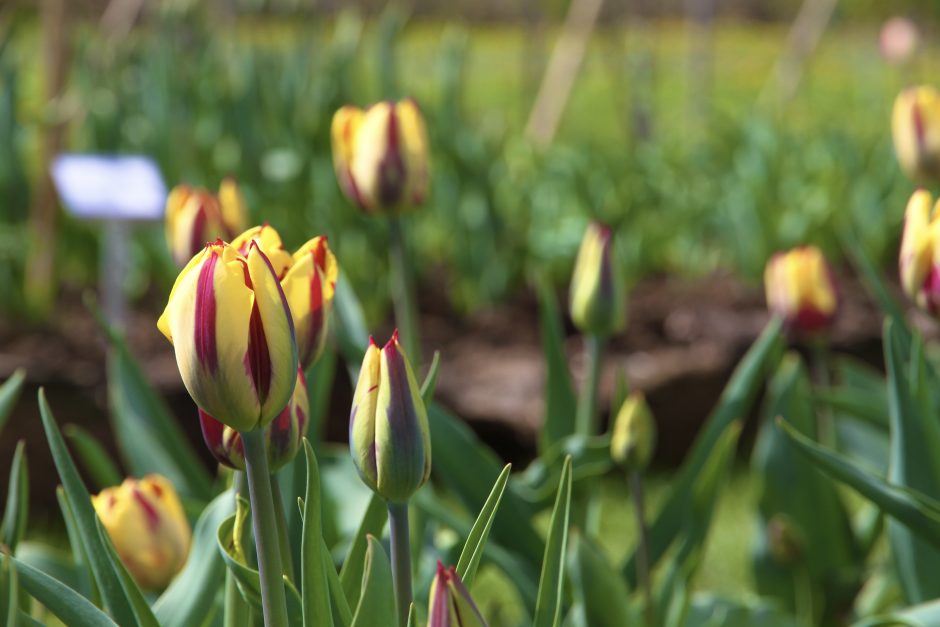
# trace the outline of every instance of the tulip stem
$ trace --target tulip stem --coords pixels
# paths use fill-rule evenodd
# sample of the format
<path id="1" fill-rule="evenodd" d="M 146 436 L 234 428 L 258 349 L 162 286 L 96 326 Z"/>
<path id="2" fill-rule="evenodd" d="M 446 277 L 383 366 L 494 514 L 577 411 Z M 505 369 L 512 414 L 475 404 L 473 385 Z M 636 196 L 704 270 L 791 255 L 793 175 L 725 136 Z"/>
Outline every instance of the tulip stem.
<path id="1" fill-rule="evenodd" d="M 596 334 L 588 334 L 584 336 L 585 354 L 587 365 L 587 374 L 578 399 L 575 433 L 587 436 L 596 435 L 598 430 L 597 415 L 598 391 L 604 347 L 604 338 Z"/>
<path id="2" fill-rule="evenodd" d="M 405 233 L 400 218 L 393 215 L 389 221 L 390 248 L 389 247 L 392 296 L 396 322 L 407 355 L 416 368 L 420 368 L 422 362 L 414 288 L 408 257 Z"/>
<path id="3" fill-rule="evenodd" d="M 240 433 L 244 447 L 246 468 L 251 506 L 251 513 L 258 560 L 264 623 L 265 627 L 281 627 L 288 624 L 285 589 L 282 577 L 282 569 L 276 517 L 273 510 L 274 506 L 263 431 L 258 429 Z"/>
<path id="4" fill-rule="evenodd" d="M 829 369 L 829 346 L 826 341 L 820 339 L 813 343 L 811 349 L 811 374 L 815 387 L 825 390 L 831 386 L 831 381 Z M 829 447 L 834 446 L 836 438 L 834 421 L 831 412 L 824 404 L 816 411 L 816 426 L 818 442 Z"/>
<path id="5" fill-rule="evenodd" d="M 653 598 L 649 559 L 649 539 L 645 511 L 645 502 L 642 473 L 634 469 L 630 474 L 631 493 L 637 522 L 638 537 L 637 552 L 637 580 L 643 590 L 645 607 L 645 619 L 648 627 L 652 627 L 655 623 Z"/>
<path id="6" fill-rule="evenodd" d="M 408 518 L 408 503 L 396 503 L 388 502 L 388 512 L 393 579 L 400 627 L 405 627 L 408 623 L 409 609 L 413 599 L 412 595 L 410 538 Z"/>
<path id="7" fill-rule="evenodd" d="M 284 505 L 279 482 L 276 474 L 271 474 L 270 478 L 272 497 L 274 501 L 274 515 L 276 520 L 280 553 L 282 561 L 283 575 L 292 582 L 295 582 L 292 558 L 292 554 L 289 539 L 289 534 L 284 509 Z"/>

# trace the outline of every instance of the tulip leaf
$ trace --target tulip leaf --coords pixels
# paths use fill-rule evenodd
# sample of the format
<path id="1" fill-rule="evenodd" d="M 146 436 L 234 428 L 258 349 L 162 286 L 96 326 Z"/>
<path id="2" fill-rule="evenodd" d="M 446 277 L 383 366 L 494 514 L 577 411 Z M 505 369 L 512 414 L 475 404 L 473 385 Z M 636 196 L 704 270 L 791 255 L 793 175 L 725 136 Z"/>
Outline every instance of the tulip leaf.
<path id="1" fill-rule="evenodd" d="M 307 482 L 304 500 L 302 545 L 301 552 L 301 566 L 303 621 L 304 627 L 331 627 L 333 622 L 328 579 L 326 571 L 327 565 L 323 552 L 324 546 L 321 527 L 321 495 L 319 470 L 315 454 L 308 440 L 305 437 L 303 441 L 307 467 Z"/>
<path id="2" fill-rule="evenodd" d="M 74 516 L 78 534 L 105 606 L 117 622 L 122 625 L 135 625 L 133 612 L 118 575 L 112 566 L 97 531 L 96 522 L 96 514 L 92 505 L 90 496 L 80 476 L 50 409 L 43 389 L 39 390 L 40 413 L 55 464 L 71 510 Z"/>
<path id="3" fill-rule="evenodd" d="M 583 624 L 592 627 L 621 627 L 639 623 L 628 602 L 628 591 L 622 578 L 610 564 L 599 548 L 583 534 L 575 533 L 572 537 L 571 547 L 568 553 L 568 566 L 575 604 L 573 611 L 583 613 Z"/>
<path id="4" fill-rule="evenodd" d="M 95 520 L 100 541 L 105 550 L 112 567 L 117 574 L 125 594 L 130 604 L 136 620 L 136 624 L 140 627 L 160 627 L 150 607 L 136 583 L 122 562 L 100 519 L 96 518 Z"/>
<path id="5" fill-rule="evenodd" d="M 872 473 L 862 469 L 837 453 L 818 444 L 792 428 L 786 421 L 779 420 L 778 424 L 797 446 L 800 451 L 822 470 L 837 480 L 844 483 L 875 504 L 886 514 L 892 517 L 935 547 L 940 548 L 940 502 L 918 491 L 890 483 Z"/>
<path id="6" fill-rule="evenodd" d="M 373 493 L 359 527 L 351 543 L 340 572 L 340 580 L 350 607 L 358 606 L 362 580 L 362 570 L 368 545 L 368 536 L 381 537 L 383 531 L 387 521 L 387 508 L 384 499 Z"/>
<path id="7" fill-rule="evenodd" d="M 5 558 L 4 554 L 0 554 L 0 619 L 3 619 L 3 625 L 11 627 L 15 627 L 17 623 L 19 600 L 19 588 L 17 574 L 10 560 Z"/>
<path id="8" fill-rule="evenodd" d="M 352 613 L 344 590 L 328 547 L 321 537 L 321 555 L 323 556 L 324 566 L 327 575 L 333 622 L 338 627 L 349 627 L 352 620 Z"/>
<path id="9" fill-rule="evenodd" d="M 763 376 L 770 368 L 779 350 L 781 326 L 781 319 L 775 318 L 769 324 L 738 365 L 723 392 L 718 404 L 701 430 L 691 451 L 680 469 L 674 477 L 669 495 L 649 528 L 649 558 L 651 568 L 660 560 L 681 530 L 688 517 L 693 488 L 718 443 L 730 424 L 746 414 L 763 382 Z M 622 572 L 630 586 L 636 586 L 636 551 L 625 562 Z"/>
<path id="10" fill-rule="evenodd" d="M 525 499 L 540 509 L 547 508 L 552 502 L 565 459 L 570 457 L 572 462 L 572 478 L 574 482 L 601 476 L 609 472 L 614 465 L 610 453 L 610 434 L 587 436 L 579 434 L 573 434 L 562 438 L 531 463 L 522 474 L 512 480 L 513 485 Z"/>
<path id="11" fill-rule="evenodd" d="M 901 335 L 901 339 L 904 344 L 909 344 L 911 335 L 910 329 L 906 325 L 904 313 L 897 301 L 888 290 L 875 264 L 864 247 L 860 244 L 856 235 L 848 228 L 843 228 L 839 233 L 843 251 L 853 263 L 863 283 L 878 303 L 882 310 L 897 326 L 897 332 Z"/>
<path id="12" fill-rule="evenodd" d="M 382 546 L 376 538 L 370 535 L 367 539 L 368 546 L 365 554 L 361 587 L 362 592 L 351 625 L 353 627 L 387 627 L 396 615 L 396 610 L 391 567 L 389 560 Z"/>
<path id="13" fill-rule="evenodd" d="M 214 496 L 211 477 L 191 444 L 163 400 L 153 389 L 147 380 L 120 333 L 105 321 L 96 305 L 87 302 L 110 346 L 108 361 L 108 389 L 113 430 L 127 467 L 135 477 L 155 473 L 165 476 L 183 496 L 206 501 Z M 196 415 L 196 408 L 193 404 L 193 419 Z"/>
<path id="14" fill-rule="evenodd" d="M 90 563 L 86 555 L 86 551 L 81 539 L 76 520 L 64 488 L 60 485 L 56 489 L 56 496 L 63 518 L 72 554 L 72 560 L 75 566 L 75 585 L 71 586 L 85 596 L 95 604 L 100 606 L 100 594 L 96 585 Z M 42 568 L 45 572 L 55 575 L 55 572 Z M 70 585 L 70 582 L 59 577 L 64 582 Z"/>
<path id="15" fill-rule="evenodd" d="M 695 595 L 690 605 L 684 623 L 685 627 L 710 627 L 719 625 L 723 627 L 750 627 L 756 625 L 764 627 L 798 627 L 799 623 L 795 619 L 774 606 L 760 601 L 750 602 L 742 602 L 735 600 L 724 599 L 715 595 L 705 593 Z"/>
<path id="16" fill-rule="evenodd" d="M 341 279 L 336 282 L 333 305 L 336 323 L 335 327 L 337 337 L 348 368 L 350 377 L 354 384 L 358 376 L 358 369 L 369 340 L 368 328 L 365 322 L 365 318 L 360 301 L 346 279 Z"/>
<path id="17" fill-rule="evenodd" d="M 572 473 L 571 459 L 567 458 L 564 463 L 555 504 L 551 517 L 543 562 L 533 623 L 533 627 L 553 627 L 559 624 L 563 600 L 565 560 L 568 534 L 568 525 L 570 513 Z"/>
<path id="18" fill-rule="evenodd" d="M 417 622 L 417 613 L 414 602 L 412 602 L 409 607 L 409 612 L 408 616 L 407 627 L 418 627 Z"/>
<path id="19" fill-rule="evenodd" d="M 122 475 L 102 445 L 86 430 L 76 425 L 70 424 L 63 427 L 63 433 L 75 449 L 77 456 L 82 462 L 84 468 L 100 490 L 109 487 L 119 485 L 122 481 Z"/>
<path id="20" fill-rule="evenodd" d="M 6 555 L 3 559 L 12 561 L 17 573 L 19 582 L 22 588 L 41 603 L 64 623 L 70 627 L 117 627 L 118 624 L 84 597 L 58 580 L 23 562 Z M 121 625 L 134 625 L 135 623 L 122 621 Z"/>
<path id="21" fill-rule="evenodd" d="M 26 371 L 19 367 L 0 387 L 0 433 L 7 422 L 18 399 L 25 380 Z"/>
<path id="22" fill-rule="evenodd" d="M 901 626 L 922 627 L 933 627 L 940 624 L 940 600 L 934 600 L 899 610 L 889 615 L 875 616 L 861 620 L 853 624 L 853 627 L 897 627 Z"/>
<path id="23" fill-rule="evenodd" d="M 59 581 L 87 598 L 94 603 L 81 587 L 82 582 L 78 569 L 66 550 L 52 547 L 44 543 L 25 540 L 17 548 L 16 557 L 19 561 L 43 572 Z"/>
<path id="24" fill-rule="evenodd" d="M 511 469 L 511 464 L 507 464 L 497 479 L 466 540 L 456 567 L 457 572 L 466 587 L 471 586 L 481 559 L 487 539 L 508 481 Z"/>
<path id="25" fill-rule="evenodd" d="M 153 605 L 153 611 L 163 627 L 186 627 L 205 624 L 217 609 L 217 604 L 208 602 L 220 587 L 225 577 L 225 566 L 215 541 L 216 531 L 224 519 L 232 515 L 234 507 L 234 499 L 231 491 L 225 491 L 209 503 L 200 515 L 194 527 L 191 552 L 183 569 Z"/>
<path id="26" fill-rule="evenodd" d="M 244 563 L 234 537 L 236 515 L 232 514 L 223 520 L 218 527 L 216 537 L 224 561 L 228 569 L 234 576 L 244 599 L 258 616 L 263 616 L 260 577 L 258 570 L 251 567 Z M 291 627 L 303 627 L 303 607 L 300 595 L 296 588 L 288 579 L 284 578 L 285 592 L 287 603 L 287 611 Z"/>
<path id="27" fill-rule="evenodd" d="M 548 450 L 558 441 L 574 432 L 574 420 L 577 410 L 577 399 L 568 368 L 568 360 L 564 350 L 564 331 L 555 293 L 549 281 L 542 277 L 536 277 L 536 289 L 539 299 L 540 323 L 542 348 L 545 356 L 546 371 L 545 392 L 546 411 L 544 425 L 540 433 L 539 444 L 540 451 Z"/>
<path id="28" fill-rule="evenodd" d="M 17 545 L 23 538 L 27 524 L 29 500 L 29 490 L 28 469 L 25 450 L 25 441 L 21 440 L 16 447 L 11 464 L 6 502 L 3 517 L 0 523 L 0 542 L 8 547 L 11 553 L 14 553 Z"/>
<path id="29" fill-rule="evenodd" d="M 437 383 L 440 367 L 440 351 L 435 349 L 429 369 L 421 388 L 420 393 L 425 404 L 430 403 L 433 398 Z"/>

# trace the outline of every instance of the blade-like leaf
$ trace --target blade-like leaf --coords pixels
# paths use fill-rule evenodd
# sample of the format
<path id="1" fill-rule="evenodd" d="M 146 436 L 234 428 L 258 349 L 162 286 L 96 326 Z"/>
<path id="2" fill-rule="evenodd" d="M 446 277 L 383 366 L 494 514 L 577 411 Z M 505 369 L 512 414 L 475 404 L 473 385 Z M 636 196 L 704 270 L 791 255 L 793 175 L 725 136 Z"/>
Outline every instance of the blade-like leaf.
<path id="1" fill-rule="evenodd" d="M 567 548 L 568 529 L 571 495 L 571 458 L 565 460 L 558 488 L 558 492 L 550 523 L 540 579 L 538 596 L 533 624 L 534 627 L 554 627 L 559 623 L 563 600 L 564 578 L 564 561 Z"/>
<path id="2" fill-rule="evenodd" d="M 388 558 L 380 543 L 371 534 L 367 539 L 368 543 L 363 570 L 362 591 L 358 605 L 352 621 L 352 627 L 387 627 L 391 623 L 395 623 L 396 609 L 392 578 L 391 566 Z"/>
<path id="3" fill-rule="evenodd" d="M 878 303 L 884 313 L 898 325 L 898 332 L 903 336 L 902 341 L 909 342 L 911 334 L 910 329 L 906 326 L 904 314 L 900 306 L 888 290 L 875 264 L 869 256 L 865 247 L 860 244 L 856 235 L 849 228 L 844 228 L 839 233 L 843 251 L 852 262 L 865 286 Z"/>
<path id="4" fill-rule="evenodd" d="M 420 393 L 425 403 L 430 403 L 433 398 L 436 387 L 439 374 L 440 364 L 440 351 L 435 350 L 428 372 L 422 385 Z"/>
<path id="5" fill-rule="evenodd" d="M 517 489 L 520 495 L 539 509 L 547 508 L 551 503 L 556 491 L 564 460 L 570 456 L 572 463 L 572 478 L 575 483 L 605 475 L 614 467 L 610 454 L 610 434 L 591 436 L 576 434 L 563 437 L 530 464 L 522 474 L 513 479 L 512 486 Z"/>
<path id="6" fill-rule="evenodd" d="M 579 606 L 584 616 L 584 624 L 593 627 L 623 627 L 636 624 L 640 624 L 630 607 L 628 601 L 628 591 L 622 578 L 609 563 L 599 548 L 581 533 L 574 533 L 568 556 L 568 566 L 575 604 Z"/>
<path id="7" fill-rule="evenodd" d="M 349 627 L 352 620 L 352 613 L 341 582 L 332 559 L 329 549 L 324 541 L 321 540 L 322 547 L 321 552 L 323 557 L 325 570 L 327 575 L 333 622 L 336 627 Z"/>
<path id="8" fill-rule="evenodd" d="M 116 621 L 122 625 L 133 625 L 135 619 L 130 605 L 117 574 L 110 563 L 97 531 L 96 515 L 91 502 L 91 497 L 80 477 L 46 400 L 44 391 L 40 388 L 39 395 L 40 413 L 55 464 L 76 522 L 76 526 L 93 574 L 105 605 Z"/>
<path id="9" fill-rule="evenodd" d="M 112 567 L 118 576 L 125 594 L 130 604 L 136 620 L 136 624 L 140 627 L 160 627 L 150 607 L 139 588 L 123 564 L 106 531 L 100 520 L 96 518 L 95 520 L 100 541 L 105 550 Z"/>
<path id="10" fill-rule="evenodd" d="M 12 564 L 13 563 L 0 553 L 0 618 L 5 626 L 12 627 L 17 627 L 19 599 L 19 585 L 16 571 Z"/>
<path id="11" fill-rule="evenodd" d="M 465 543 L 457 565 L 457 572 L 466 587 L 471 586 L 496 514 L 511 471 L 511 464 L 507 464 L 494 485 L 488 498 L 476 520 Z"/>
<path id="12" fill-rule="evenodd" d="M 25 441 L 20 440 L 17 445 L 13 457 L 10 471 L 6 502 L 2 522 L 0 522 L 0 543 L 5 544 L 14 554 L 17 545 L 23 537 L 25 532 L 28 518 L 29 490 L 28 467 L 26 462 Z"/>
<path id="13" fill-rule="evenodd" d="M 323 552 L 324 544 L 322 538 L 320 515 L 320 477 L 316 458 L 308 439 L 303 439 L 307 468 L 307 483 L 304 501 L 301 572 L 302 582 L 303 624 L 307 627 L 332 627 L 333 622 L 329 591 L 329 585 L 326 571 L 327 563 Z"/>
<path id="14" fill-rule="evenodd" d="M 374 493 L 371 498 L 358 530 L 351 543 L 340 572 L 340 580 L 350 607 L 358 606 L 362 579 L 363 567 L 368 546 L 368 536 L 381 537 L 387 520 L 387 508 L 383 499 Z"/>
<path id="15" fill-rule="evenodd" d="M 535 279 L 539 300 L 540 324 L 542 348 L 545 356 L 546 372 L 545 390 L 546 396 L 546 411 L 543 429 L 540 434 L 539 445 L 541 451 L 547 450 L 558 441 L 574 432 L 574 419 L 577 407 L 577 400 L 568 368 L 568 361 L 564 349 L 564 332 L 554 290 L 546 279 L 540 277 Z"/>
<path id="16" fill-rule="evenodd" d="M 108 487 L 119 485 L 122 481 L 122 475 L 102 445 L 86 430 L 76 425 L 68 424 L 63 429 L 64 434 L 73 446 L 80 460 L 99 490 Z"/>
<path id="17" fill-rule="evenodd" d="M 64 488 L 60 485 L 56 489 L 56 496 L 63 518 L 75 568 L 76 578 L 75 585 L 71 585 L 69 581 L 61 577 L 57 577 L 81 593 L 96 605 L 101 605 L 100 594 L 95 583 L 91 565 L 86 555 L 86 550 L 83 544 L 76 520 Z M 55 576 L 54 572 L 43 568 L 44 571 Z"/>
<path id="18" fill-rule="evenodd" d="M 20 368 L 15 371 L 11 377 L 0 386 L 0 431 L 1 433 L 18 399 L 25 380 L 26 371 Z"/>
<path id="19" fill-rule="evenodd" d="M 64 584 L 35 568 L 8 556 L 2 558 L 11 560 L 16 569 L 21 587 L 40 602 L 66 625 L 70 627 L 117 627 L 117 623 L 82 596 Z M 122 623 L 133 626 L 133 622 Z"/>

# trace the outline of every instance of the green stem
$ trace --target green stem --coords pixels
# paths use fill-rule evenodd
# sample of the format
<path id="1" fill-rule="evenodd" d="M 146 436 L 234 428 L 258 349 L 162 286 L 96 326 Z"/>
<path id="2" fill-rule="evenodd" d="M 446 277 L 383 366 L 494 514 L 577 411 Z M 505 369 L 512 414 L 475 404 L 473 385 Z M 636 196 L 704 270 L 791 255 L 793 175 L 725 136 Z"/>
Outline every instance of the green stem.
<path id="1" fill-rule="evenodd" d="M 408 515 L 408 504 L 390 503 L 388 505 L 388 511 L 393 579 L 400 627 L 406 627 L 408 619 L 409 609 L 412 602 L 411 561 Z"/>
<path id="2" fill-rule="evenodd" d="M 240 433 L 244 447 L 252 520 L 258 560 L 264 622 L 265 627 L 282 627 L 288 624 L 285 589 L 283 579 L 276 518 L 273 511 L 274 507 L 263 430 L 257 429 L 253 431 Z"/>
<path id="3" fill-rule="evenodd" d="M 279 548 L 282 561 L 283 574 L 292 582 L 295 582 L 288 528 L 284 510 L 284 504 L 278 479 L 276 475 L 272 473 L 270 480 L 272 495 L 274 502 L 274 514 L 276 521 L 278 536 Z"/>
<path id="4" fill-rule="evenodd" d="M 584 337 L 585 350 L 587 366 L 587 375 L 578 399 L 578 403 L 575 428 L 575 433 L 588 436 L 598 434 L 597 416 L 598 391 L 604 346 L 604 338 L 595 334 L 589 334 Z"/>
<path id="5" fill-rule="evenodd" d="M 406 239 L 399 216 L 392 216 L 389 221 L 390 246 L 389 247 L 392 296 L 396 322 L 405 351 L 413 365 L 418 368 L 422 362 L 414 288 L 408 259 Z"/>
<path id="6" fill-rule="evenodd" d="M 829 344 L 824 340 L 818 340 L 811 346 L 811 376 L 816 387 L 827 391 L 831 386 L 831 379 L 829 369 Z M 817 438 L 820 443 L 830 447 L 835 446 L 836 438 L 834 419 L 829 409 L 823 405 L 817 408 L 816 415 Z"/>
<path id="7" fill-rule="evenodd" d="M 653 595 L 649 559 L 649 538 L 645 512 L 645 503 L 642 474 L 634 469 L 630 474 L 631 494 L 637 521 L 638 536 L 637 557 L 637 579 L 644 594 L 646 627 L 653 627 L 655 624 Z"/>

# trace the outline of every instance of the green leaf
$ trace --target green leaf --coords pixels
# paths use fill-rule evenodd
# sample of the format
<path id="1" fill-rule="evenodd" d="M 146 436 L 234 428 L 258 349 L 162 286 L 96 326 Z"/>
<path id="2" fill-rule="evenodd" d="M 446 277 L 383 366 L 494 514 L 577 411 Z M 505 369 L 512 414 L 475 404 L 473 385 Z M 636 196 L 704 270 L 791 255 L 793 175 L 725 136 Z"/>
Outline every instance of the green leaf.
<path id="1" fill-rule="evenodd" d="M 234 512 L 234 498 L 231 491 L 226 491 L 210 502 L 201 514 L 195 524 L 190 554 L 184 567 L 154 604 L 153 609 L 159 623 L 165 627 L 186 627 L 205 624 L 217 609 L 217 604 L 207 602 L 220 588 L 225 576 L 225 566 L 215 541 L 216 531 L 223 521 Z"/>
<path id="2" fill-rule="evenodd" d="M 546 411 L 544 425 L 539 437 L 539 447 L 541 451 L 547 450 L 558 441 L 574 432 L 574 421 L 577 410 L 577 399 L 568 368 L 568 361 L 564 349 L 564 332 L 561 318 L 554 291 L 549 281 L 542 277 L 536 277 L 536 290 L 539 298 L 540 324 L 542 348 L 545 356 L 546 372 Z"/>
<path id="3" fill-rule="evenodd" d="M 417 627 L 417 613 L 414 602 L 410 603 L 407 625 L 407 627 Z"/>
<path id="4" fill-rule="evenodd" d="M 591 436 L 575 434 L 561 438 L 539 457 L 535 459 L 521 475 L 513 478 L 512 484 L 526 500 L 539 509 L 547 508 L 552 502 L 565 459 L 570 457 L 572 462 L 572 478 L 575 483 L 605 475 L 614 467 L 610 454 L 610 434 Z"/>
<path id="5" fill-rule="evenodd" d="M 16 569 L 21 586 L 64 623 L 70 627 L 117 627 L 117 623 L 82 596 L 64 584 L 37 569 L 9 556 L 4 556 L 4 560 L 11 560 Z M 122 622 L 123 625 L 133 625 L 133 622 Z"/>
<path id="6" fill-rule="evenodd" d="M 95 514 L 90 495 L 80 477 L 49 407 L 43 389 L 39 390 L 40 413 L 55 464 L 57 468 L 69 505 L 74 515 L 77 531 L 105 606 L 120 625 L 134 625 L 135 621 L 131 606 L 123 589 L 118 575 L 111 565 L 97 531 Z"/>
<path id="7" fill-rule="evenodd" d="M 10 627 L 16 627 L 18 617 L 19 595 L 19 588 L 17 574 L 10 560 L 6 559 L 4 555 L 0 553 L 0 619 L 3 619 L 3 625 Z"/>
<path id="8" fill-rule="evenodd" d="M 324 545 L 321 532 L 320 507 L 321 498 L 319 470 L 313 450 L 308 440 L 303 439 L 307 468 L 307 483 L 304 504 L 301 564 L 303 617 L 304 627 L 331 627 L 333 623 L 328 580 L 326 571 L 327 563 L 323 553 Z"/>
<path id="9" fill-rule="evenodd" d="M 18 368 L 0 387 L 0 432 L 2 432 L 4 426 L 9 418 L 18 399 L 24 383 L 26 372 L 24 368 Z"/>
<path id="10" fill-rule="evenodd" d="M 889 412 L 891 424 L 891 455 L 888 478 L 891 483 L 917 491 L 935 498 L 940 496 L 940 428 L 931 411 L 926 381 L 915 387 L 905 374 L 903 347 L 904 341 L 894 323 L 889 321 L 885 324 L 884 345 L 889 397 Z M 891 520 L 888 525 L 888 534 L 902 587 L 909 603 L 917 603 L 940 597 L 940 550 L 926 542 L 907 528 Z M 922 351 L 914 350 L 909 370 L 916 375 L 926 370 Z"/>
<path id="11" fill-rule="evenodd" d="M 108 360 L 108 387 L 113 431 L 127 466 L 135 476 L 157 473 L 167 477 L 181 495 L 208 502 L 214 495 L 211 477 L 191 444 L 161 397 L 153 390 L 120 334 L 105 321 L 95 305 L 87 303 L 110 345 Z M 193 404 L 193 418 L 196 418 L 196 408 Z"/>
<path id="12" fill-rule="evenodd" d="M 887 514 L 903 524 L 914 533 L 935 547 L 940 548 L 940 503 L 932 498 L 914 490 L 891 484 L 879 477 L 856 466 L 837 453 L 820 445 L 798 432 L 781 419 L 778 423 L 781 428 L 798 446 L 799 450 L 826 473 L 849 486 L 874 503 Z"/>
<path id="13" fill-rule="evenodd" d="M 25 451 L 25 441 L 21 440 L 17 445 L 13 457 L 10 471 L 6 502 L 2 522 L 0 522 L 0 544 L 5 544 L 14 554 L 17 545 L 23 538 L 27 526 L 29 499 L 29 488 L 28 469 Z"/>
<path id="14" fill-rule="evenodd" d="M 435 350 L 433 356 L 428 372 L 422 385 L 420 393 L 425 403 L 430 403 L 433 398 L 439 374 L 440 364 L 440 351 Z"/>
<path id="15" fill-rule="evenodd" d="M 471 586 L 483 553 L 484 548 L 511 471 L 511 464 L 507 464 L 498 478 L 475 522 L 465 543 L 456 568 L 458 574 L 466 587 Z"/>
<path id="16" fill-rule="evenodd" d="M 843 251 L 853 263 L 863 283 L 878 303 L 884 313 L 898 325 L 898 331 L 903 337 L 903 341 L 908 342 L 911 335 L 910 331 L 905 322 L 905 316 L 900 306 L 888 290 L 877 268 L 865 249 L 859 242 L 855 234 L 849 228 L 843 228 L 839 234 Z"/>
<path id="17" fill-rule="evenodd" d="M 321 442 L 323 438 L 323 429 L 328 417 L 329 403 L 334 384 L 338 359 L 334 352 L 327 350 L 321 356 L 306 372 L 310 413 L 307 437 L 316 442 Z"/>
<path id="18" fill-rule="evenodd" d="M 358 298 L 347 280 L 338 280 L 336 284 L 333 305 L 333 310 L 336 315 L 336 335 L 346 362 L 350 377 L 354 383 L 358 377 L 358 372 L 369 337 L 361 304 Z"/>
<path id="19" fill-rule="evenodd" d="M 393 586 L 391 567 L 389 560 L 382 546 L 371 534 L 367 539 L 368 545 L 365 555 L 360 599 L 353 618 L 352 627 L 387 627 L 396 615 L 396 609 Z"/>
<path id="20" fill-rule="evenodd" d="M 64 434 L 74 448 L 83 465 L 99 490 L 108 487 L 119 485 L 123 480 L 122 475 L 102 445 L 86 430 L 76 425 L 68 424 L 63 429 Z"/>
<path id="21" fill-rule="evenodd" d="M 333 623 L 338 627 L 349 627 L 352 620 L 352 613 L 341 582 L 332 559 L 329 549 L 324 541 L 321 539 L 322 548 L 321 552 L 323 559 L 328 581 Z"/>
<path id="22" fill-rule="evenodd" d="M 574 533 L 568 556 L 568 567 L 576 609 L 583 613 L 584 624 L 593 627 L 623 627 L 641 623 L 630 609 L 628 601 L 629 593 L 622 578 L 610 564 L 599 548 L 581 533 Z"/>
<path id="23" fill-rule="evenodd" d="M 730 424 L 746 414 L 761 386 L 764 374 L 768 371 L 778 350 L 781 326 L 781 320 L 774 318 L 738 365 L 717 406 L 700 432 L 692 449 L 683 465 L 676 474 L 668 497 L 656 516 L 649 530 L 649 556 L 651 568 L 659 561 L 673 542 L 689 515 L 689 503 L 694 484 L 705 467 L 714 448 Z M 622 571 L 630 586 L 636 586 L 636 555 L 635 551 L 625 563 Z"/>
<path id="24" fill-rule="evenodd" d="M 72 509 L 63 487 L 61 485 L 56 487 L 56 496 L 63 518 L 75 566 L 76 582 L 72 587 L 80 592 L 95 604 L 100 605 L 100 594 L 95 583 L 93 574 Z M 42 568 L 45 572 L 55 575 L 53 571 Z M 71 583 L 66 580 L 59 577 L 64 583 Z"/>
<path id="25" fill-rule="evenodd" d="M 100 541 L 105 550 L 112 567 L 118 575 L 121 585 L 130 604 L 136 620 L 136 624 L 142 627 L 161 627 L 139 588 L 123 564 L 106 531 L 100 520 L 96 518 L 95 520 Z"/>
<path id="26" fill-rule="evenodd" d="M 373 493 L 358 529 L 345 558 L 339 575 L 349 606 L 353 607 L 358 605 L 362 580 L 363 568 L 368 542 L 368 536 L 381 537 L 383 531 L 387 521 L 387 507 L 382 498 Z"/>
<path id="27" fill-rule="evenodd" d="M 569 457 L 565 462 L 559 483 L 558 492 L 550 523 L 540 579 L 538 595 L 533 623 L 533 627 L 554 627 L 559 624 L 563 600 L 564 570 L 564 562 L 567 545 L 571 495 L 571 461 Z"/>
<path id="28" fill-rule="evenodd" d="M 735 627 L 751 627 L 757 625 L 764 627 L 799 627 L 797 621 L 774 606 L 761 601 L 743 602 L 736 600 L 724 599 L 715 595 L 702 593 L 695 595 L 689 609 L 684 625 L 688 627 L 704 627 L 708 626 Z"/>

